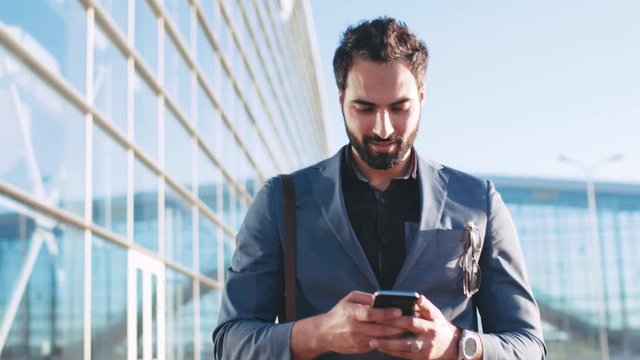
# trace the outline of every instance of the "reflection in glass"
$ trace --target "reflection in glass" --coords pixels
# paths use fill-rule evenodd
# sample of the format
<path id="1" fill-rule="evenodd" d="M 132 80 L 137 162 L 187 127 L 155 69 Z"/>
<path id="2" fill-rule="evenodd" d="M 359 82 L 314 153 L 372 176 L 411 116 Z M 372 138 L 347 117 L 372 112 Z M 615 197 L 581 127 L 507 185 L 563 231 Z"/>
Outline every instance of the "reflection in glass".
<path id="1" fill-rule="evenodd" d="M 157 109 L 158 103 L 156 95 L 151 89 L 146 81 L 136 72 L 134 79 L 134 137 L 136 145 L 140 147 L 152 160 L 157 160 L 158 144 L 158 113 Z"/>
<path id="2" fill-rule="evenodd" d="M 54 73 L 59 74 L 73 86 L 80 94 L 84 95 L 85 89 L 86 65 L 86 16 L 82 5 L 77 1 L 32 0 L 27 2 L 21 1 L 0 1 L 0 20 L 17 41 L 36 57 L 43 66 Z"/>
<path id="3" fill-rule="evenodd" d="M 99 126 L 94 126 L 93 159 L 93 197 L 92 202 L 93 222 L 125 237 L 127 232 L 126 219 L 127 210 L 126 189 L 126 151 L 102 130 Z"/>
<path id="4" fill-rule="evenodd" d="M 93 79 L 94 83 L 94 101 L 95 105 L 103 116 L 110 122 L 116 126 L 124 135 L 127 130 L 126 124 L 127 84 L 127 69 L 126 60 L 109 38 L 97 24 L 96 26 L 94 45 L 94 55 L 95 59 Z"/>
<path id="5" fill-rule="evenodd" d="M 182 185 L 191 190 L 193 182 L 192 179 L 192 145 L 193 141 L 191 137 L 170 110 L 167 109 L 165 113 L 165 163 L 168 174 Z"/>
<path id="6" fill-rule="evenodd" d="M 7 306 L 14 297 L 20 304 L 11 324 L 10 330 L 1 354 L 1 359 L 41 359 L 64 358 L 75 359 L 82 358 L 83 344 L 84 243 L 83 232 L 67 224 L 59 223 L 52 219 L 0 196 L 0 315 L 5 318 Z M 26 286 L 22 292 L 17 281 L 23 271 L 29 275 Z M 30 257 L 36 261 L 30 272 L 26 262 Z"/>
<path id="7" fill-rule="evenodd" d="M 159 248 L 158 243 L 159 210 L 158 209 L 158 178 L 153 172 L 138 160 L 134 161 L 134 242 L 151 250 L 157 252 Z"/>
<path id="8" fill-rule="evenodd" d="M 218 280 L 218 230 L 214 223 L 209 220 L 204 214 L 200 214 L 199 221 L 199 255 L 200 273 L 213 279 Z"/>
<path id="9" fill-rule="evenodd" d="M 221 298 L 221 294 L 219 290 L 200 283 L 200 320 L 201 326 L 200 330 L 201 348 L 201 359 L 212 359 L 213 357 L 211 339 L 212 334 L 217 322 L 219 311 L 219 306 Z"/>
<path id="10" fill-rule="evenodd" d="M 85 150 L 84 117 L 0 45 L 0 118 L 2 122 L 0 137 L 0 179 L 20 188 L 39 200 L 72 212 L 80 217 L 84 214 L 84 156 Z"/>
<path id="11" fill-rule="evenodd" d="M 166 333 L 165 337 L 166 343 L 166 359 L 188 359 L 194 357 L 194 333 L 193 322 L 194 318 L 193 297 L 193 287 L 191 278 L 183 274 L 167 268 L 166 273 L 165 305 L 166 309 Z"/>
<path id="12" fill-rule="evenodd" d="M 157 24 L 155 15 L 149 6 L 146 0 L 135 0 L 135 47 L 142 57 L 146 65 L 148 65 L 153 73 L 157 74 Z"/>
<path id="13" fill-rule="evenodd" d="M 193 242 L 192 209 L 188 201 L 178 194 L 169 184 L 166 188 L 165 203 L 165 251 L 168 258 L 190 268 L 193 266 Z"/>
<path id="14" fill-rule="evenodd" d="M 170 36 L 166 35 L 164 43 L 164 54 L 165 58 L 164 67 L 164 82 L 165 88 L 168 94 L 182 113 L 190 120 L 191 108 L 190 102 L 191 98 L 190 92 L 191 74 L 188 66 Z"/>
<path id="15" fill-rule="evenodd" d="M 92 289 L 91 296 L 92 300 L 91 315 L 92 336 L 91 351 L 92 359 L 125 359 L 127 352 L 127 343 L 126 339 L 127 329 L 127 250 L 115 244 L 94 236 L 92 240 Z"/>

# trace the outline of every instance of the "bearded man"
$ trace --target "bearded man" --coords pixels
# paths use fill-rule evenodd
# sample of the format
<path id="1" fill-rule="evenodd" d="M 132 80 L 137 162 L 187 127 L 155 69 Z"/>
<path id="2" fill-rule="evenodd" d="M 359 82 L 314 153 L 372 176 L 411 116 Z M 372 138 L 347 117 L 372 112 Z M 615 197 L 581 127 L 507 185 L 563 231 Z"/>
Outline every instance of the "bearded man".
<path id="1" fill-rule="evenodd" d="M 293 173 L 297 224 L 296 321 L 274 323 L 282 306 L 284 290 L 282 186 L 277 178 L 268 180 L 253 202 L 237 236 L 237 248 L 227 274 L 218 326 L 212 335 L 216 359 L 378 359 L 397 358 L 428 359 L 543 359 L 546 352 L 541 330 L 539 310 L 531 292 L 515 226 L 494 184 L 420 157 L 413 146 L 418 131 L 425 93 L 423 83 L 428 57 L 426 46 L 402 23 L 387 17 L 366 21 L 345 30 L 334 58 L 334 70 L 349 143 L 331 158 Z M 374 292 L 378 290 L 407 290 L 421 294 L 415 308 L 416 316 L 404 316 L 399 309 L 372 307 Z M 478 333 L 478 312 L 482 323 L 482 333 Z"/>

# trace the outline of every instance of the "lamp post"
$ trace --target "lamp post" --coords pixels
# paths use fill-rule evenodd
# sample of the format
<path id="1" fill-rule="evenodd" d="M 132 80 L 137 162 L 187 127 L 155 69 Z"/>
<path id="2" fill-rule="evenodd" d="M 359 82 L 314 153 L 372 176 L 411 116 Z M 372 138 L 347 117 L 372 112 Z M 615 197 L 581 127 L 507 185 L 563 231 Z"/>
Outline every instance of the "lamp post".
<path id="1" fill-rule="evenodd" d="M 594 270 L 596 275 L 595 283 L 599 325 L 599 337 L 601 357 L 602 360 L 609 360 L 609 355 L 608 340 L 606 318 L 606 309 L 604 291 L 604 274 L 602 270 L 601 257 L 601 253 L 596 203 L 594 181 L 594 174 L 596 169 L 600 167 L 620 160 L 624 156 L 621 154 L 616 154 L 589 165 L 570 157 L 563 155 L 558 156 L 561 162 L 575 165 L 585 172 L 586 179 L 590 232 L 591 247 L 592 249 Z"/>

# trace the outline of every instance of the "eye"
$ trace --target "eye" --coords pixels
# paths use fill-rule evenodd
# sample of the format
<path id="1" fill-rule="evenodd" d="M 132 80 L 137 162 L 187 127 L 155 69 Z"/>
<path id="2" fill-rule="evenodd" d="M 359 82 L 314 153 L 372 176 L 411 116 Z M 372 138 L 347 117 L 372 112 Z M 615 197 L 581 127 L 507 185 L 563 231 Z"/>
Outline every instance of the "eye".
<path id="1" fill-rule="evenodd" d="M 355 106 L 355 110 L 361 113 L 370 113 L 375 111 L 375 108 L 371 106 Z"/>
<path id="2" fill-rule="evenodd" d="M 410 105 L 405 103 L 405 104 L 394 106 L 391 109 L 391 111 L 395 113 L 405 112 L 409 110 L 410 109 Z"/>

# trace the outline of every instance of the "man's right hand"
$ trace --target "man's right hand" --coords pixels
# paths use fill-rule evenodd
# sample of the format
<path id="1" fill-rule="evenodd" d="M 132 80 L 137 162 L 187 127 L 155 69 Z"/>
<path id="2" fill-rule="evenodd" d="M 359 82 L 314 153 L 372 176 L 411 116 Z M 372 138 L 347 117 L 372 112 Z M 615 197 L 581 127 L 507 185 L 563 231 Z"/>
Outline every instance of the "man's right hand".
<path id="1" fill-rule="evenodd" d="M 364 353 L 371 350 L 369 343 L 372 338 L 394 337 L 403 334 L 406 330 L 386 325 L 381 325 L 376 322 L 391 320 L 402 316 L 400 309 L 385 308 L 372 308 L 373 294 L 356 291 L 352 291 L 339 302 L 327 313 L 294 322 L 291 337 L 291 348 L 294 359 L 303 359 L 314 358 L 326 352 L 334 352 L 346 354 Z"/>

